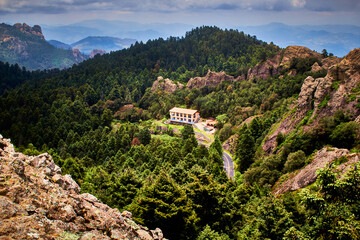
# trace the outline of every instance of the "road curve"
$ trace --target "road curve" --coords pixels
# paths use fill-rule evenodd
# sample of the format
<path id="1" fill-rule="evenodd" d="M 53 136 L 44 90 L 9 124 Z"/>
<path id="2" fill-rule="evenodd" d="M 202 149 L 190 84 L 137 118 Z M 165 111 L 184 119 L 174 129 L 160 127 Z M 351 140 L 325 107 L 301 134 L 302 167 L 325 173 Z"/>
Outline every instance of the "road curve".
<path id="1" fill-rule="evenodd" d="M 235 174 L 234 173 L 234 164 L 232 160 L 232 158 L 229 154 L 224 151 L 223 152 L 223 156 L 222 156 L 224 164 L 224 168 L 226 172 L 228 177 L 232 179 L 234 179 Z"/>

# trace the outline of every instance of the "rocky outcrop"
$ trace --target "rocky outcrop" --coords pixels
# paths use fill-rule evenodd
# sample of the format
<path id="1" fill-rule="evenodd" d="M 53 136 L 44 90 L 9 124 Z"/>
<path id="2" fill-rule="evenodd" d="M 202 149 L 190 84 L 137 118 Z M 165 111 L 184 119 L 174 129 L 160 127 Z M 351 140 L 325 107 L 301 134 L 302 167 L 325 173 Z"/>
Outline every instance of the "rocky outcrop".
<path id="1" fill-rule="evenodd" d="M 42 39 L 45 39 L 43 33 L 42 35 L 42 30 L 40 26 L 39 25 L 35 25 L 32 27 L 24 23 L 23 24 L 19 23 L 15 23 L 17 24 L 14 24 L 14 27 L 18 29 L 22 32 L 30 35 L 37 36 Z"/>
<path id="2" fill-rule="evenodd" d="M 225 81 L 235 82 L 241 80 L 242 80 L 246 79 L 242 76 L 235 78 L 232 76 L 228 75 L 224 72 L 213 72 L 209 70 L 205 77 L 198 77 L 192 78 L 188 81 L 187 86 L 188 89 L 197 88 L 201 88 L 207 86 L 216 86 Z"/>
<path id="3" fill-rule="evenodd" d="M 79 49 L 74 48 L 73 50 L 72 48 L 72 54 L 74 57 L 76 61 L 77 62 L 81 62 L 87 59 L 87 57 L 81 53 Z"/>
<path id="4" fill-rule="evenodd" d="M 258 64 L 252 68 L 249 69 L 247 75 L 247 80 L 251 80 L 255 78 L 260 78 L 265 79 L 271 76 L 273 76 L 281 73 L 282 70 L 289 68 L 290 62 L 292 58 L 315 58 L 322 59 L 322 55 L 309 49 L 305 47 L 299 46 L 289 46 L 276 54 L 273 58 L 267 59 L 265 62 Z"/>
<path id="5" fill-rule="evenodd" d="M 263 145 L 265 152 L 270 153 L 276 148 L 276 137 L 279 133 L 286 134 L 294 130 L 295 127 L 308 115 L 308 120 L 312 119 L 311 123 L 309 123 L 303 126 L 303 131 L 308 131 L 314 128 L 318 123 L 321 118 L 333 115 L 337 110 L 341 109 L 351 114 L 355 119 L 360 113 L 360 109 L 356 106 L 358 103 L 357 99 L 360 99 L 360 49 L 354 49 L 349 54 L 344 57 L 340 63 L 329 67 L 327 75 L 323 78 L 319 78 L 315 79 L 310 76 L 305 79 L 303 84 L 296 104 L 289 114 L 282 119 L 281 122 L 273 126 L 272 134 L 269 135 Z M 309 116 L 310 111 L 314 111 Z"/>
<path id="6" fill-rule="evenodd" d="M 50 155 L 46 153 L 38 156 L 28 156 L 15 152 L 13 145 L 0 135 L 0 239 L 78 239 L 82 240 L 89 239 L 164 239 L 160 229 L 151 231 L 144 227 L 135 223 L 132 219 L 131 213 L 126 211 L 122 213 L 101 202 L 93 195 L 86 193 L 80 194 L 80 188 L 70 175 L 61 176 L 61 169 L 54 162 Z"/>
<path id="7" fill-rule="evenodd" d="M 359 162 L 359 154 L 355 153 L 353 154 L 349 154 L 349 150 L 345 149 L 329 148 L 323 148 L 315 154 L 314 158 L 311 163 L 306 166 L 300 170 L 283 176 L 278 182 L 275 186 L 276 186 L 273 191 L 274 195 L 282 194 L 289 191 L 293 191 L 307 186 L 315 181 L 317 177 L 316 171 L 327 166 L 331 163 L 343 156 L 345 156 L 348 160 L 347 162 L 343 163 L 336 167 L 336 170 L 341 172 L 342 174 L 346 173 L 349 168 L 352 167 L 352 164 Z M 282 179 L 288 179 L 281 183 Z"/>
<path id="8" fill-rule="evenodd" d="M 106 54 L 106 51 L 101 49 L 93 49 L 90 54 L 90 58 L 94 58 L 98 53 L 100 56 Z"/>
<path id="9" fill-rule="evenodd" d="M 238 138 L 238 134 L 235 134 L 233 135 L 226 140 L 222 145 L 223 149 L 224 149 L 232 154 L 235 154 L 236 150 L 236 143 Z"/>
<path id="10" fill-rule="evenodd" d="M 311 70 L 311 72 L 316 72 L 324 70 L 324 68 L 319 65 L 318 62 L 316 62 L 312 65 Z"/>
<path id="11" fill-rule="evenodd" d="M 183 89 L 184 87 L 183 83 L 175 82 L 167 78 L 165 80 L 162 76 L 158 77 L 156 81 L 155 80 L 150 91 L 161 90 L 167 93 L 172 93 L 179 89 Z"/>
<path id="12" fill-rule="evenodd" d="M 339 62 L 343 59 L 339 58 L 335 57 L 336 56 L 332 56 L 330 57 L 324 58 L 321 60 L 322 68 L 328 70 L 329 68 L 330 67 L 336 64 L 341 63 Z"/>

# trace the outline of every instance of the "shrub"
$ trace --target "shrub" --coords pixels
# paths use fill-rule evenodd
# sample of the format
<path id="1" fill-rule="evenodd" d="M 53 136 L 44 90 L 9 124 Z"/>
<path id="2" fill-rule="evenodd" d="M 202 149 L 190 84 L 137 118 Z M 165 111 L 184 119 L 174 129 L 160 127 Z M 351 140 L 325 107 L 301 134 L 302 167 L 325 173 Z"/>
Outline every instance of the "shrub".
<path id="1" fill-rule="evenodd" d="M 290 172 L 300 168 L 304 165 L 306 158 L 306 157 L 305 153 L 301 150 L 298 151 L 290 154 L 289 155 L 286 162 L 285 161 L 284 170 L 286 172 Z"/>
<path id="2" fill-rule="evenodd" d="M 356 122 L 350 121 L 352 122 L 342 123 L 340 124 L 335 128 L 330 136 L 330 139 L 333 144 L 338 147 L 348 148 L 349 149 L 353 147 L 356 142 L 357 139 L 359 134 L 359 126 Z"/>

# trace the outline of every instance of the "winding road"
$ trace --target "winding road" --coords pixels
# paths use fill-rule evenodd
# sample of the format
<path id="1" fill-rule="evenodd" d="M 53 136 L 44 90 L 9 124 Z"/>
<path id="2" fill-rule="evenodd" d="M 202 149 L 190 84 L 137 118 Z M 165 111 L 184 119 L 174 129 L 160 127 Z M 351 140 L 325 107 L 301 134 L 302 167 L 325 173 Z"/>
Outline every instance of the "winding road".
<path id="1" fill-rule="evenodd" d="M 222 156 L 224 168 L 228 177 L 232 179 L 234 179 L 235 174 L 234 171 L 234 164 L 231 155 L 224 151 L 224 148 L 223 150 L 223 154 Z M 210 139 L 206 136 L 200 132 L 195 131 L 195 135 L 197 135 L 207 140 L 208 141 L 210 141 Z M 201 143 L 199 140 L 198 143 L 207 146 L 205 147 L 209 147 L 209 145 L 204 143 Z M 195 123 L 193 126 L 198 129 L 200 130 L 200 129 Z"/>
<path id="2" fill-rule="evenodd" d="M 234 179 L 234 164 L 232 158 L 229 154 L 224 151 L 223 152 L 223 157 L 222 155 L 224 166 L 224 168 L 226 172 L 228 177 L 232 179 Z"/>

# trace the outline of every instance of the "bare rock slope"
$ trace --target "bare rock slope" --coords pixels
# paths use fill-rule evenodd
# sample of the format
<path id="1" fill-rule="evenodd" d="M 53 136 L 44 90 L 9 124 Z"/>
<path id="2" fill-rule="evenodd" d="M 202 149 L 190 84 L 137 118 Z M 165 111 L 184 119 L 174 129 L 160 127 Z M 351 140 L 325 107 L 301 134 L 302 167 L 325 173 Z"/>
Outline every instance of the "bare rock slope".
<path id="1" fill-rule="evenodd" d="M 348 161 L 339 165 L 336 170 L 341 172 L 342 174 L 347 172 L 347 171 L 351 166 L 353 164 L 359 162 L 359 154 L 356 153 L 350 154 L 348 149 L 329 148 L 323 148 L 315 154 L 313 161 L 309 164 L 300 170 L 283 176 L 283 178 L 287 178 L 287 180 L 281 183 L 275 184 L 276 188 L 272 191 L 275 195 L 282 194 L 289 191 L 293 191 L 307 186 L 315 181 L 317 177 L 316 171 L 319 169 L 324 168 L 337 159 L 344 156 L 348 159 Z M 278 182 L 282 181 L 280 179 Z"/>
<path id="2" fill-rule="evenodd" d="M 0 239 L 71 239 L 78 239 L 82 240 L 89 239 L 142 239 L 146 240 L 159 239 L 164 239 L 160 229 L 151 231 L 144 227 L 136 224 L 131 218 L 131 213 L 126 211 L 122 213 L 101 202 L 95 197 L 89 193 L 80 194 L 80 188 L 70 175 L 62 176 L 60 167 L 56 166 L 50 155 L 46 153 L 38 156 L 28 156 L 15 152 L 14 148 L 8 139 L 4 139 L 0 134 Z"/>
<path id="3" fill-rule="evenodd" d="M 273 126 L 272 133 L 267 138 L 263 145 L 265 152 L 270 153 L 276 148 L 276 137 L 279 133 L 286 134 L 292 131 L 306 118 L 308 122 L 304 122 L 303 130 L 308 131 L 312 129 L 318 124 L 320 119 L 324 117 L 333 115 L 337 110 L 341 109 L 351 114 L 354 119 L 360 114 L 360 108 L 356 106 L 360 100 L 360 49 L 354 49 L 349 54 L 344 57 L 340 63 L 330 66 L 327 75 L 323 78 L 315 78 L 308 76 L 304 81 L 299 96 L 293 110 L 288 115 L 284 117 L 280 123 Z"/>

